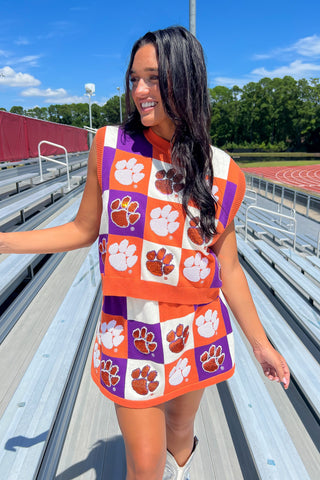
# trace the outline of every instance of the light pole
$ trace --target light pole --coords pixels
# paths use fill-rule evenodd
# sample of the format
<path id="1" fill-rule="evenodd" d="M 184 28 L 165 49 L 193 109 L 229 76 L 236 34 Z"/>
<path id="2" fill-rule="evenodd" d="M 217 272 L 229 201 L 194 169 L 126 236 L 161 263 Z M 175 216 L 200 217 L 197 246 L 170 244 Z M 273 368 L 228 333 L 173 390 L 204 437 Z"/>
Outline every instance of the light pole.
<path id="1" fill-rule="evenodd" d="M 92 121 L 91 102 L 91 97 L 95 95 L 95 84 L 91 83 L 89 83 L 85 84 L 86 95 L 89 97 L 89 125 L 91 130 L 89 133 L 89 141 L 90 145 L 89 145 L 91 148 L 93 136 L 92 135 Z"/>
<path id="2" fill-rule="evenodd" d="M 189 30 L 195 37 L 196 35 L 196 0 L 189 0 Z"/>
<path id="3" fill-rule="evenodd" d="M 120 87 L 117 87 L 118 92 L 119 90 L 119 94 L 120 110 L 120 124 L 122 124 L 122 112 L 121 97 L 121 92 Z"/>

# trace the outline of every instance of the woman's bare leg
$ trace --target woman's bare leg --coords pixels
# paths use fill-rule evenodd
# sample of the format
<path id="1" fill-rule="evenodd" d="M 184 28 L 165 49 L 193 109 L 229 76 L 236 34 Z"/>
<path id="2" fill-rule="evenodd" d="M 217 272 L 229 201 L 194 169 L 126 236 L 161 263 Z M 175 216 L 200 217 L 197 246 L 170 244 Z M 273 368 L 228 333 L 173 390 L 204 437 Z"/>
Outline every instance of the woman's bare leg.
<path id="1" fill-rule="evenodd" d="M 166 457 L 166 432 L 164 406 L 160 405 L 156 407 L 138 409 L 134 409 L 115 405 L 119 424 L 124 440 L 126 450 L 127 472 L 126 480 L 162 480 Z"/>
<path id="2" fill-rule="evenodd" d="M 179 466 L 183 466 L 187 461 L 193 448 L 194 440 L 194 424 L 195 416 L 199 407 L 204 390 L 203 389 L 190 392 L 167 402 L 165 405 L 166 427 L 167 448 L 174 457 Z"/>

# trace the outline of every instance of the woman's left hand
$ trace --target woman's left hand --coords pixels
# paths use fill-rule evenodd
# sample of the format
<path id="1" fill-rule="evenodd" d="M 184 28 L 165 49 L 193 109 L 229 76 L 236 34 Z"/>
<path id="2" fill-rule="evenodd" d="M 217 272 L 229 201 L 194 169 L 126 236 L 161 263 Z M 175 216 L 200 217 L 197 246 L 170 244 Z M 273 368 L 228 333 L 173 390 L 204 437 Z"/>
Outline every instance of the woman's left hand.
<path id="1" fill-rule="evenodd" d="M 253 349 L 254 354 L 258 361 L 261 365 L 265 375 L 269 380 L 283 383 L 285 389 L 289 388 L 290 378 L 290 373 L 289 369 L 285 360 L 278 351 L 273 348 L 271 344 L 267 345 L 269 346 L 259 347 Z"/>

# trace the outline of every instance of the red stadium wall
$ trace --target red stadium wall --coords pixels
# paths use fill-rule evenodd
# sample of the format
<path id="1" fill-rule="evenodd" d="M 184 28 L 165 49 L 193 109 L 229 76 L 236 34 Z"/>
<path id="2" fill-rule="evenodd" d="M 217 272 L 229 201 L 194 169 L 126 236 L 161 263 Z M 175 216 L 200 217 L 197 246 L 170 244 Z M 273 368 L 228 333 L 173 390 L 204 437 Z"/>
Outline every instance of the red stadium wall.
<path id="1" fill-rule="evenodd" d="M 7 162 L 38 157 L 38 145 L 40 141 L 45 140 L 64 146 L 68 152 L 88 151 L 88 136 L 86 131 L 80 128 L 44 121 L 9 113 L 0 110 L 0 162 L 5 161 Z M 56 155 L 64 152 L 60 149 L 44 143 L 41 147 L 41 154 L 46 156 L 51 155 Z"/>

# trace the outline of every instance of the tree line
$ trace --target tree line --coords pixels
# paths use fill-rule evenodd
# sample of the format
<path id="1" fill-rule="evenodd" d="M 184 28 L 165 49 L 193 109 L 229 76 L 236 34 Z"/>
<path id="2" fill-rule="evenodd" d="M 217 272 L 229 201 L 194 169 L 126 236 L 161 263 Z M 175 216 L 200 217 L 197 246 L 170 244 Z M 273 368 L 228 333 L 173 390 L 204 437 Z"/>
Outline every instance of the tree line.
<path id="1" fill-rule="evenodd" d="M 264 78 L 257 82 L 249 82 L 241 88 L 234 86 L 230 88 L 219 86 L 209 89 L 212 109 L 210 134 L 214 145 L 232 151 L 240 150 L 263 151 L 320 151 L 320 84 L 318 78 L 296 80 L 292 77 L 286 76 L 282 78 Z M 77 104 L 51 105 L 47 107 L 37 107 L 27 110 L 17 106 L 12 107 L 10 112 L 29 116 L 35 118 L 81 127 L 89 124 L 89 110 L 87 102 Z M 113 96 L 102 106 L 92 103 L 92 127 L 98 128 L 104 125 L 119 123 L 120 113 L 120 105 L 119 96 Z M 124 94 L 121 103 L 124 110 Z"/>

